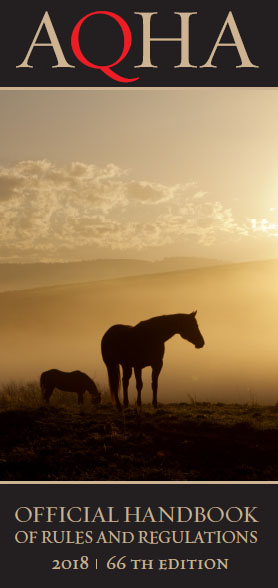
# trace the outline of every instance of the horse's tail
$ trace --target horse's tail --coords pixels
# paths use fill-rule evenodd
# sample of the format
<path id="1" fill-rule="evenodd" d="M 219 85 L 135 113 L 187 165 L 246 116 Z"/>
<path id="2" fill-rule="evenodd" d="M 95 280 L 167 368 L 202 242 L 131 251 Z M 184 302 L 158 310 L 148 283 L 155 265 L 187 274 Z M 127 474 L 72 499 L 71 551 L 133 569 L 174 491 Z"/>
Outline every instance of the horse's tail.
<path id="1" fill-rule="evenodd" d="M 43 395 L 45 393 L 47 386 L 47 373 L 45 372 L 43 372 L 40 377 L 40 387 Z"/>
<path id="2" fill-rule="evenodd" d="M 111 395 L 112 403 L 118 407 L 116 408 L 121 408 L 121 404 L 119 400 L 120 378 L 120 369 L 119 364 L 113 362 L 110 363 L 106 363 L 106 365 L 108 373 L 109 384 Z"/>
<path id="3" fill-rule="evenodd" d="M 48 402 L 49 398 L 47 392 L 47 373 L 45 372 L 43 372 L 40 377 L 40 385 L 41 393 L 43 401 L 44 401 Z"/>

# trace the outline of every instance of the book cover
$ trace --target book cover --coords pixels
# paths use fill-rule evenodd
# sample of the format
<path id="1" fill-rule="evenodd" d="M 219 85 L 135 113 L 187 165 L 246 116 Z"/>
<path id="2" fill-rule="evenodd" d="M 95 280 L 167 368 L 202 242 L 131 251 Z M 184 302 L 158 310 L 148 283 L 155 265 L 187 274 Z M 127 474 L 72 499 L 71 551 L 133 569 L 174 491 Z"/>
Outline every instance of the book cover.
<path id="1" fill-rule="evenodd" d="M 85 586 L 94 581 L 139 584 L 187 582 L 189 586 L 233 586 L 235 581 L 249 581 L 256 587 L 275 570 L 274 549 L 276 506 L 278 420 L 277 401 L 277 256 L 278 219 L 277 75 L 275 69 L 274 7 L 255 9 L 252 2 L 179 2 L 163 7 L 141 4 L 84 2 L 81 6 L 50 2 L 4 6 L 2 45 L 0 192 L 1 439 L 0 456 L 2 542 L 5 548 L 4 578 L 13 584 L 23 578 L 31 586 L 64 583 Z"/>

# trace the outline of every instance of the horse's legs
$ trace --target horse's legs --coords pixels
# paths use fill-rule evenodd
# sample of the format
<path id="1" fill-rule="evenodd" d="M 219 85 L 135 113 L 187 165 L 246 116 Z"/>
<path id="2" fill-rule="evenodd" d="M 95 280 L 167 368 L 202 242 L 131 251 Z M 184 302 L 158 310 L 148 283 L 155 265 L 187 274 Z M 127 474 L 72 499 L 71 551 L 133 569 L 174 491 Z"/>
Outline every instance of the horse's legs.
<path id="1" fill-rule="evenodd" d="M 78 403 L 79 405 L 83 404 L 83 399 L 84 401 L 83 397 L 84 391 L 78 391 Z"/>
<path id="2" fill-rule="evenodd" d="M 123 387 L 124 407 L 127 408 L 129 403 L 128 402 L 128 390 L 129 380 L 132 374 L 132 368 L 129 366 L 123 366 L 123 376 L 122 381 Z"/>
<path id="3" fill-rule="evenodd" d="M 158 378 L 163 365 L 163 364 L 162 360 L 160 363 L 155 365 L 156 366 L 152 366 L 152 383 L 153 397 L 153 401 L 152 403 L 154 408 L 158 407 L 157 406 L 157 398 L 158 382 Z"/>
<path id="4" fill-rule="evenodd" d="M 137 398 L 137 406 L 141 406 L 141 391 L 143 387 L 142 375 L 142 371 L 141 368 L 134 368 L 134 371 L 136 380 Z"/>

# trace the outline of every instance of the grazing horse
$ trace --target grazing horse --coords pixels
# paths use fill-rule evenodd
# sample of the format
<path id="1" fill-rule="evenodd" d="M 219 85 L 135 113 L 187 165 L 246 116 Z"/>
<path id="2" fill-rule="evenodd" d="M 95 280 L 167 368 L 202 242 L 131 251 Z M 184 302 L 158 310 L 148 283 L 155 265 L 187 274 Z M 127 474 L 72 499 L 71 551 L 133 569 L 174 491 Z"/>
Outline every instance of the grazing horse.
<path id="1" fill-rule="evenodd" d="M 76 392 L 78 395 L 78 404 L 83 404 L 83 397 L 86 390 L 91 394 L 92 403 L 99 403 L 101 399 L 101 396 L 93 380 L 86 374 L 80 371 L 64 372 L 56 369 L 52 369 L 42 373 L 40 377 L 40 384 L 43 400 L 48 403 L 52 394 L 54 389 L 57 388 L 64 391 Z"/>
<path id="2" fill-rule="evenodd" d="M 137 405 L 141 406 L 141 392 L 143 385 L 141 373 L 143 367 L 152 366 L 153 407 L 157 407 L 157 400 L 158 378 L 163 365 L 163 359 L 165 348 L 164 343 L 174 335 L 179 334 L 183 338 L 194 344 L 196 348 L 204 347 L 204 340 L 199 330 L 196 318 L 197 311 L 190 314 L 178 314 L 158 316 L 140 322 L 134 326 L 117 324 L 107 330 L 102 339 L 101 346 L 102 356 L 107 368 L 110 390 L 113 403 L 121 410 L 121 404 L 119 400 L 120 372 L 119 365 L 122 366 L 123 373 L 122 382 L 123 386 L 124 406 L 128 407 L 128 384 L 134 367 L 137 392 Z"/>

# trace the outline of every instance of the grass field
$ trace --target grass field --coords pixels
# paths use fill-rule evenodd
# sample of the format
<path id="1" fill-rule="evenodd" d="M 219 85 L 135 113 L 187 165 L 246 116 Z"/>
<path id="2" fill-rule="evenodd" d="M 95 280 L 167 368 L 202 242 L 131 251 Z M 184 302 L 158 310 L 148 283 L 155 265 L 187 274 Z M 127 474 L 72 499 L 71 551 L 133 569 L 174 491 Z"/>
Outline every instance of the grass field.
<path id="1" fill-rule="evenodd" d="M 78 407 L 76 395 L 55 391 L 49 406 L 42 405 L 38 383 L 11 384 L 0 390 L 0 479 L 7 481 L 65 480 L 72 481 L 114 480 L 213 481 L 226 480 L 235 481 L 278 480 L 278 406 L 198 403 L 161 404 L 156 411 L 149 405 L 143 405 L 140 411 L 133 406 L 120 414 L 112 407 L 107 393 L 99 406 L 93 406 L 87 396 L 82 408 Z"/>

